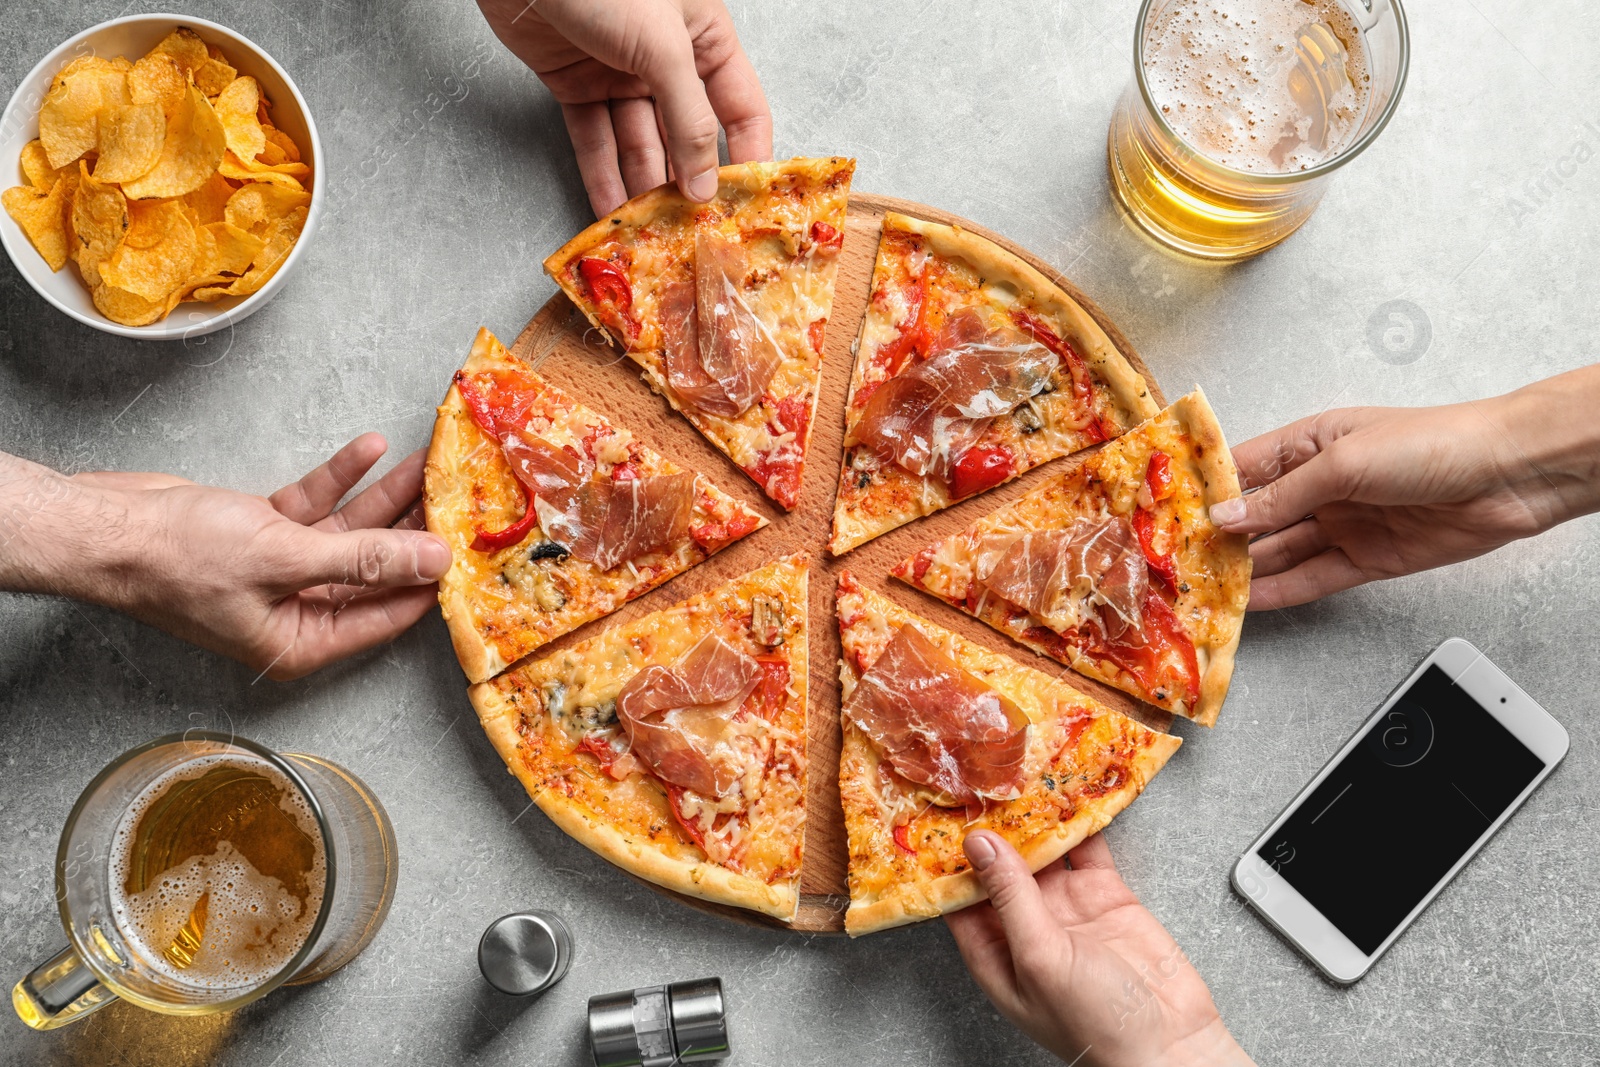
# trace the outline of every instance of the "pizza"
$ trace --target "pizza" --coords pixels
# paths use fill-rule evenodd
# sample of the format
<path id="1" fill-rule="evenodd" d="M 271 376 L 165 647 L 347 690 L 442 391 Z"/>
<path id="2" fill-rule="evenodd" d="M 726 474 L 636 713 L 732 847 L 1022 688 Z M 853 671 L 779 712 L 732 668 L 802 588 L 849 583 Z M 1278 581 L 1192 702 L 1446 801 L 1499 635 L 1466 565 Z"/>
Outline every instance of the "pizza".
<path id="1" fill-rule="evenodd" d="M 791 920 L 798 906 L 806 789 L 807 557 L 801 553 L 775 562 L 666 610 L 655 612 L 472 687 L 469 695 L 489 739 L 536 804 L 566 833 L 632 874 L 679 893 Z"/>
<path id="2" fill-rule="evenodd" d="M 1182 743 L 1178 738 L 1147 729 L 1052 677 L 941 629 L 866 589 L 846 570 L 839 579 L 837 609 L 842 645 L 840 791 L 849 843 L 847 931 L 854 936 L 961 909 L 986 896 L 963 852 L 964 837 L 973 829 L 991 829 L 1008 839 L 1036 871 L 1099 830 L 1136 797 Z"/>
<path id="3" fill-rule="evenodd" d="M 545 261 L 544 268 L 597 328 L 643 368 L 645 380 L 784 509 L 796 506 L 818 393 L 825 329 L 831 309 L 853 160 L 831 157 L 721 167 L 719 191 L 707 205 L 690 201 L 669 184 L 634 198 L 579 234 Z"/>
<path id="4" fill-rule="evenodd" d="M 1215 723 L 1227 692 L 1249 593 L 1251 567 L 1246 536 L 1221 532 L 1208 518 L 1210 505 L 1241 495 L 1237 475 L 1220 427 L 1202 392 L 1195 390 L 1142 425 L 964 531 L 926 547 L 896 567 L 893 575 L 958 607 L 1040 653 L 1157 706 L 1209 726 Z"/>
<path id="5" fill-rule="evenodd" d="M 961 228 L 890 213 L 885 216 L 846 409 L 845 446 L 829 548 L 836 556 L 903 524 L 1001 484 L 1042 463 L 1116 437 L 1157 412 L 1147 386 L 1092 317 L 1061 288 L 1009 251 Z"/>
<path id="6" fill-rule="evenodd" d="M 439 584 L 440 605 L 461 665 L 471 681 L 483 681 L 556 637 L 604 615 L 706 559 L 711 554 L 766 524 L 765 519 L 700 475 L 683 470 L 595 412 L 580 405 L 511 356 L 488 330 L 480 330 L 465 365 L 457 372 L 437 416 L 425 468 L 424 504 L 427 529 L 448 541 L 453 564 Z"/>

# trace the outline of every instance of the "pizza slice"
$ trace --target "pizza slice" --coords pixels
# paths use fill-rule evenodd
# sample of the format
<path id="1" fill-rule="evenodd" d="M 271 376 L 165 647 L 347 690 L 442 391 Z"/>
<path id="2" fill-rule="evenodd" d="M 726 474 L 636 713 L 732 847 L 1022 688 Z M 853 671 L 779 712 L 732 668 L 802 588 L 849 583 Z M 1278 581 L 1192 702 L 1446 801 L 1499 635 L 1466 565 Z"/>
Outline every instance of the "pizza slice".
<path id="1" fill-rule="evenodd" d="M 1227 692 L 1248 597 L 1251 568 L 1246 536 L 1221 532 L 1209 519 L 1209 506 L 1241 495 L 1237 475 L 1221 429 L 1202 392 L 1196 389 L 1141 426 L 960 533 L 930 545 L 895 568 L 893 575 L 966 611 L 1023 644 L 1086 675 L 1207 726 L 1214 725 Z"/>
<path id="2" fill-rule="evenodd" d="M 885 217 L 846 410 L 845 448 L 829 548 L 836 556 L 903 524 L 1001 484 L 1042 463 L 1118 436 L 1158 410 L 1146 385 L 1091 316 L 1057 285 L 1009 251 L 963 229 L 890 213 Z"/>
<path id="3" fill-rule="evenodd" d="M 625 871 L 676 892 L 792 920 L 798 904 L 806 792 L 807 556 L 797 553 L 670 608 L 658 611 L 470 688 L 469 695 L 491 742 L 538 806 L 567 833 Z"/>
<path id="4" fill-rule="evenodd" d="M 578 235 L 546 260 L 543 266 L 590 321 L 643 368 L 646 381 L 786 510 L 796 506 L 818 394 L 825 328 L 830 313 L 854 160 L 817 158 L 721 167 L 719 193 L 706 205 L 687 200 L 670 184 L 634 198 Z"/>
<path id="5" fill-rule="evenodd" d="M 426 527 L 447 540 L 454 560 L 440 584 L 440 604 L 461 664 L 470 681 L 483 681 L 554 638 L 602 616 L 706 559 L 709 555 L 766 524 L 765 519 L 700 475 L 685 471 L 567 395 L 512 357 L 489 331 L 480 329 L 465 365 L 458 371 L 438 413 L 426 463 L 424 495 Z"/>
<path id="6" fill-rule="evenodd" d="M 1179 738 L 1149 730 L 1052 677 L 943 630 L 861 587 L 848 571 L 840 576 L 837 606 L 843 653 L 840 789 L 849 843 L 847 931 L 853 936 L 961 909 L 985 897 L 966 860 L 961 844 L 970 829 L 988 828 L 1007 838 L 1036 871 L 1105 826 L 1135 798 L 1181 744 Z"/>

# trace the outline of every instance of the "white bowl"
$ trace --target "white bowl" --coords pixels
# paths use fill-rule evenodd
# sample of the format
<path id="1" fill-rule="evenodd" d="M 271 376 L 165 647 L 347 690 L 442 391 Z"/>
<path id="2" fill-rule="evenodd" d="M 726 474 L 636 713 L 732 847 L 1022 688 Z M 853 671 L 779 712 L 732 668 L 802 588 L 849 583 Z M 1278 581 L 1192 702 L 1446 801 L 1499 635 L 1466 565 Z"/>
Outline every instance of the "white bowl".
<path id="1" fill-rule="evenodd" d="M 209 304 L 191 301 L 179 304 L 167 318 L 145 326 L 125 326 L 109 320 L 95 308 L 89 291 L 72 263 L 53 273 L 9 214 L 0 211 L 0 241 L 23 277 L 48 302 L 78 321 L 106 332 L 140 340 L 192 339 L 235 324 L 269 303 L 301 259 L 321 219 L 326 193 L 320 143 L 309 108 L 290 76 L 263 49 L 233 30 L 203 19 L 171 14 L 132 15 L 108 21 L 73 36 L 47 55 L 21 82 L 0 117 L 0 176 L 0 188 L 23 183 L 18 162 L 23 146 L 38 136 L 38 111 L 54 77 L 69 61 L 88 54 L 137 60 L 177 27 L 188 26 L 222 50 L 239 74 L 254 77 L 273 106 L 273 123 L 292 137 L 312 171 L 312 197 L 304 230 L 283 265 L 258 292 Z"/>

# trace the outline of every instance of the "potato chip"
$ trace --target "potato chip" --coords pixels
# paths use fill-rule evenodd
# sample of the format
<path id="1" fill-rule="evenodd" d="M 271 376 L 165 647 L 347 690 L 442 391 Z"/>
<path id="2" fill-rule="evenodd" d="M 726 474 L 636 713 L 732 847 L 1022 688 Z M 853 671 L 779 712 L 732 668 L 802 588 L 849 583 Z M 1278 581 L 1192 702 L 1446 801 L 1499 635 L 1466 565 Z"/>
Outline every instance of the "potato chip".
<path id="1" fill-rule="evenodd" d="M 227 88 L 237 77 L 237 71 L 223 59 L 213 56 L 194 71 L 194 82 L 206 96 L 214 98 Z"/>
<path id="2" fill-rule="evenodd" d="M 300 163 L 302 159 L 298 146 L 290 136 L 279 129 L 270 126 L 264 128 L 268 142 L 274 144 L 281 148 L 288 162 Z"/>
<path id="3" fill-rule="evenodd" d="M 92 288 L 100 283 L 99 265 L 111 254 L 129 228 L 129 216 L 127 202 L 122 192 L 116 186 L 95 181 L 89 173 L 87 164 L 80 161 L 79 178 L 74 196 L 70 221 L 71 231 L 75 238 L 74 254 L 86 283 Z"/>
<path id="4" fill-rule="evenodd" d="M 203 186 L 181 197 L 181 201 L 188 210 L 192 221 L 197 227 L 224 221 L 226 217 L 226 205 L 236 190 L 235 186 L 219 174 L 213 174 Z"/>
<path id="5" fill-rule="evenodd" d="M 25 144 L 20 156 L 20 163 L 22 170 L 30 185 L 42 191 L 48 191 L 55 183 L 58 177 L 57 169 L 51 167 L 41 141 L 35 140 Z"/>
<path id="6" fill-rule="evenodd" d="M 97 117 L 103 106 L 128 102 L 117 97 L 127 89 L 116 84 L 127 77 L 119 71 L 83 65 L 80 60 L 71 65 L 56 78 L 40 109 L 39 136 L 52 169 L 58 170 L 95 148 L 98 134 Z"/>
<path id="7" fill-rule="evenodd" d="M 209 302 L 228 296 L 254 294 L 274 276 L 288 257 L 305 225 L 308 215 L 308 207 L 299 207 L 273 223 L 261 252 L 256 256 L 250 269 L 245 275 L 225 287 L 209 287 L 197 289 L 193 294 L 195 299 Z"/>
<path id="8" fill-rule="evenodd" d="M 253 161 L 246 163 L 229 151 L 224 157 L 219 169 L 224 176 L 234 180 L 249 182 L 268 182 L 291 189 L 299 190 L 304 189 L 299 179 L 310 175 L 310 168 L 302 163 L 288 163 L 272 166 Z"/>
<path id="9" fill-rule="evenodd" d="M 126 182 L 147 173 L 160 157 L 166 134 L 166 120 L 162 108 L 155 103 L 125 105 L 103 109 L 98 118 L 98 156 L 94 168 L 94 177 L 101 182 Z"/>
<path id="10" fill-rule="evenodd" d="M 181 196 L 202 186 L 217 169 L 225 151 L 225 137 L 223 129 L 209 102 L 197 88 L 189 85 L 184 101 L 168 120 L 165 139 L 160 157 L 153 168 L 140 177 L 123 183 L 123 191 L 131 200 Z"/>
<path id="11" fill-rule="evenodd" d="M 283 150 L 280 146 L 269 139 L 255 158 L 255 162 L 270 166 L 277 166 L 289 162 Z"/>
<path id="12" fill-rule="evenodd" d="M 92 297 L 95 307 L 110 320 L 128 326 L 144 326 L 164 318 L 178 301 L 150 301 L 138 295 L 104 283 L 93 286 Z"/>
<path id="13" fill-rule="evenodd" d="M 266 144 L 266 136 L 256 116 L 261 96 L 255 79 L 247 76 L 242 76 L 235 79 L 217 98 L 215 107 L 217 115 L 225 130 L 228 149 L 242 161 L 253 160 Z"/>
<path id="14" fill-rule="evenodd" d="M 175 59 L 164 52 L 155 51 L 140 59 L 127 75 L 130 98 L 134 103 L 155 103 L 161 106 L 165 115 L 169 117 L 179 108 L 186 94 L 188 80 Z"/>
<path id="15" fill-rule="evenodd" d="M 199 233 L 199 248 L 193 273 L 198 276 L 215 277 L 224 273 L 243 275 L 266 245 L 263 239 L 226 222 L 205 225 Z"/>
<path id="16" fill-rule="evenodd" d="M 258 182 L 244 185 L 234 193 L 228 201 L 225 213 L 226 221 L 239 229 L 259 235 L 265 235 L 268 229 L 295 209 L 308 206 L 312 197 L 308 192 Z"/>
<path id="17" fill-rule="evenodd" d="M 194 30 L 186 27 L 180 27 L 175 29 L 152 49 L 152 53 L 165 53 L 175 60 L 186 77 L 191 75 L 211 58 L 207 45 Z"/>
<path id="18" fill-rule="evenodd" d="M 69 250 L 63 205 L 69 186 L 58 181 L 48 192 L 31 187 L 19 186 L 7 189 L 0 195 L 0 203 L 26 234 L 33 245 L 53 271 L 59 271 L 67 261 Z"/>
<path id="19" fill-rule="evenodd" d="M 122 241 L 100 267 L 102 283 L 154 302 L 163 302 L 192 275 L 198 247 L 195 231 L 180 204 L 172 200 L 153 202 L 135 201 L 129 204 L 130 226 Z"/>

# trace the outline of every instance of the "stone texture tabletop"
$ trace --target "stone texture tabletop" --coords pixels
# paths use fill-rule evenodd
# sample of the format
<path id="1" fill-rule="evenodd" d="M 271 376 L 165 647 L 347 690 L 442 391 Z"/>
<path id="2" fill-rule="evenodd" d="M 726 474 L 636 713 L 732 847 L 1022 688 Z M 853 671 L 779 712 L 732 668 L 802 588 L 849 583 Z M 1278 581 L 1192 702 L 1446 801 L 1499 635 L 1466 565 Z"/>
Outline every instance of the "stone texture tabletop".
<path id="1" fill-rule="evenodd" d="M 1411 78 L 1397 116 L 1375 146 L 1338 176 L 1315 218 L 1285 245 L 1231 269 L 1194 264 L 1157 251 L 1120 219 L 1107 193 L 1103 144 L 1111 107 L 1131 76 L 1132 0 L 1031 0 L 1025 3 L 816 0 L 808 5 L 738 2 L 733 14 L 774 107 L 777 154 L 854 154 L 858 189 L 937 204 L 1019 241 L 1062 269 L 1124 328 L 1171 396 L 1200 382 L 1235 442 L 1330 405 L 1440 403 L 1492 394 L 1596 359 L 1600 324 L 1593 206 L 1600 191 L 1598 13 L 1580 0 L 1484 4 L 1413 0 Z M 1263 1064 L 1589 1064 L 1600 1058 L 1600 732 L 1594 727 L 1600 524 L 1591 518 L 1467 564 L 1248 619 L 1228 707 L 1214 732 L 1178 725 L 1188 743 L 1107 836 L 1129 883 L 1189 953 L 1238 1039 Z M 374 946 L 331 981 L 281 992 L 230 1016 L 180 1020 L 116 1004 L 71 1029 L 40 1035 L 0 1018 L 0 1064 L 586 1064 L 581 1017 L 589 994 L 714 974 L 728 986 L 736 1064 L 1043 1064 L 1051 1059 L 996 1015 L 966 975 L 943 924 L 929 923 L 853 942 L 737 927 L 655 895 L 567 838 L 530 805 L 481 734 L 437 614 L 388 647 L 294 683 L 279 684 L 108 611 L 48 598 L 1 596 L 0 609 L 0 974 L 9 983 L 60 945 L 51 873 L 59 828 L 81 787 L 112 756 L 155 735 L 203 725 L 330 757 L 364 775 L 392 812 L 404 860 L 397 902 Z M 0 448 L 61 468 L 159 470 L 260 493 L 291 480 L 362 430 L 384 431 L 397 458 L 425 441 L 442 388 L 481 323 L 510 339 L 553 291 L 538 262 L 590 219 L 558 111 L 530 73 L 498 45 L 470 0 L 228 0 L 175 6 L 233 27 L 267 48 L 299 81 L 323 134 L 329 211 L 305 261 L 269 308 L 201 345 L 126 342 L 70 322 L 0 264 Z M 1334 988 L 1242 906 L 1226 883 L 1230 864 L 1397 681 L 1442 638 L 1472 639 L 1568 726 L 1573 745 L 1567 761 L 1358 986 Z M 490 919 L 529 906 L 561 912 L 579 943 L 570 975 L 544 998 L 515 1002 L 492 993 L 477 975 L 473 948 Z M 67 35 L 129 9 L 114 0 L 6 0 L 0 23 L 0 95 Z"/>

